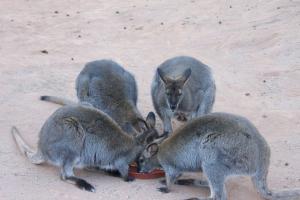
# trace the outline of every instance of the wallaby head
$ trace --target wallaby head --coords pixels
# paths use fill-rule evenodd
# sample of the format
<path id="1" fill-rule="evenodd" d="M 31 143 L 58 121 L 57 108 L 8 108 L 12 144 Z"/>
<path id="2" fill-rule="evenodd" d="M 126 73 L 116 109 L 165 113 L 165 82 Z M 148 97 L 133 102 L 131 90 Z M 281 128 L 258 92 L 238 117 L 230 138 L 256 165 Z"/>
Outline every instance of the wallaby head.
<path id="1" fill-rule="evenodd" d="M 159 160 L 158 162 L 157 154 L 159 149 L 159 145 L 155 142 L 152 143 L 146 146 L 145 150 L 143 152 L 138 161 L 138 164 L 140 168 L 140 172 L 148 172 L 156 168 L 160 167 Z"/>
<path id="2" fill-rule="evenodd" d="M 180 103 L 183 98 L 184 92 L 183 88 L 186 82 L 187 82 L 191 75 L 191 69 L 189 68 L 184 71 L 181 76 L 175 78 L 169 77 L 159 68 L 158 67 L 157 72 L 158 74 L 164 83 L 165 89 L 165 95 L 170 108 L 172 111 L 176 111 L 175 110 Z"/>
<path id="3" fill-rule="evenodd" d="M 133 124 L 134 128 L 143 134 L 139 135 L 138 140 L 145 142 L 148 144 L 152 142 L 155 139 L 159 137 L 158 131 L 155 129 L 156 119 L 155 115 L 153 112 L 149 112 L 145 120 L 142 118 L 137 118 Z"/>

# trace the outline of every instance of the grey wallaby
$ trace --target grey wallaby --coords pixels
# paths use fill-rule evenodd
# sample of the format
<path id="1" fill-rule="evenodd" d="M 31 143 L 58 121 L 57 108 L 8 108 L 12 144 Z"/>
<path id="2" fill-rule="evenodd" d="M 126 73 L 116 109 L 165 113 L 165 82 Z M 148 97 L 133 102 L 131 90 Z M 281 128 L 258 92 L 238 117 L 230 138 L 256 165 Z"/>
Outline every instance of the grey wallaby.
<path id="1" fill-rule="evenodd" d="M 142 173 L 158 167 L 162 167 L 166 173 L 166 181 L 167 187 L 158 188 L 162 192 L 169 192 L 171 186 L 182 173 L 186 171 L 203 171 L 207 178 L 208 182 L 204 181 L 197 181 L 204 186 L 209 186 L 211 190 L 211 194 L 209 198 L 201 198 L 201 200 L 227 200 L 225 185 L 226 180 L 229 176 L 242 175 L 247 175 L 252 177 L 252 181 L 262 197 L 269 200 L 279 199 L 300 200 L 300 190 L 294 190 L 274 192 L 269 189 L 267 183 L 267 177 L 270 160 L 270 149 L 267 143 L 252 123 L 243 117 L 231 114 L 223 113 L 212 113 L 190 121 L 177 130 L 168 138 L 159 144 L 153 143 L 148 145 L 139 160 Z M 185 184 L 184 180 L 178 180 L 177 184 Z"/>
<path id="2" fill-rule="evenodd" d="M 152 82 L 151 91 L 153 104 L 157 113 L 163 121 L 164 129 L 164 134 L 167 135 L 172 132 L 171 118 L 175 117 L 180 121 L 186 121 L 196 117 L 199 117 L 211 112 L 214 103 L 216 87 L 209 67 L 194 58 L 185 56 L 179 56 L 167 60 L 158 67 Z"/>
<path id="3" fill-rule="evenodd" d="M 96 167 L 104 169 L 111 169 L 118 170 L 125 181 L 130 181 L 134 179 L 128 176 L 128 165 L 133 161 L 139 157 L 147 144 L 146 140 L 151 132 L 147 131 L 135 137 L 131 136 L 124 132 L 116 122 L 103 112 L 90 106 L 78 105 L 73 106 L 69 105 L 60 108 L 49 117 L 44 124 L 39 134 L 38 149 L 34 150 L 24 141 L 16 127 L 12 127 L 12 134 L 21 152 L 34 164 L 41 164 L 46 162 L 61 168 L 61 179 L 72 183 L 82 189 L 93 192 L 96 189 L 90 184 L 84 180 L 75 176 L 73 172 L 73 168 Z"/>
<path id="4" fill-rule="evenodd" d="M 158 137 L 158 133 L 154 127 L 147 124 L 137 108 L 137 88 L 135 79 L 133 75 L 127 71 L 117 63 L 111 60 L 107 60 L 103 59 L 87 63 L 76 79 L 76 88 L 78 100 L 81 102 L 86 102 L 108 114 L 113 119 L 118 123 L 125 132 L 135 135 L 138 132 L 142 132 L 142 129 L 150 129 L 156 134 L 152 134 L 153 136 Z M 48 101 L 64 105 L 73 105 L 77 103 L 62 98 L 50 96 L 42 96 L 40 100 Z M 153 112 L 150 112 L 147 117 L 155 120 L 155 116 Z"/>

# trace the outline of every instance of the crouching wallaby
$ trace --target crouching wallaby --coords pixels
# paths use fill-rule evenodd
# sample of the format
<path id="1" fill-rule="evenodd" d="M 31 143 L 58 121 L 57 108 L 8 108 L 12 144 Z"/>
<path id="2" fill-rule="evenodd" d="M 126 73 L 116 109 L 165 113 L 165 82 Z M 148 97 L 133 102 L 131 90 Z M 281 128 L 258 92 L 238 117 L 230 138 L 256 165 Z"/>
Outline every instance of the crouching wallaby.
<path id="1" fill-rule="evenodd" d="M 141 129 L 147 129 L 152 130 L 154 137 L 158 137 L 158 133 L 152 123 L 148 124 L 145 121 L 137 108 L 137 88 L 134 76 L 114 61 L 108 60 L 100 60 L 87 63 L 76 79 L 76 86 L 77 96 L 80 102 L 86 102 L 106 113 L 119 124 L 123 130 L 129 134 L 134 135 L 143 130 Z M 42 96 L 41 100 L 48 101 L 64 105 L 69 104 L 74 104 L 73 102 L 62 98 L 49 96 Z M 155 121 L 155 116 L 153 112 L 149 112 L 147 119 L 150 120 Z"/>
<path id="2" fill-rule="evenodd" d="M 205 186 L 209 185 L 212 195 L 208 198 L 201 198 L 201 200 L 226 200 L 225 180 L 230 176 L 241 175 L 250 175 L 254 184 L 262 197 L 269 200 L 285 198 L 292 200 L 300 200 L 300 190 L 276 192 L 269 190 L 267 183 L 267 177 L 270 160 L 270 148 L 265 140 L 251 122 L 242 117 L 231 114 L 221 113 L 214 113 L 192 120 L 177 130 L 168 138 L 160 144 L 154 143 L 148 145 L 139 160 L 141 171 L 146 172 L 154 168 L 161 167 L 165 170 L 167 187 L 158 188 L 162 192 L 169 192 L 171 186 L 184 171 L 203 171 L 209 182 L 199 181 Z"/>
<path id="3" fill-rule="evenodd" d="M 98 167 L 104 169 L 114 169 L 118 170 L 125 181 L 130 181 L 134 179 L 128 176 L 128 165 L 137 158 L 145 148 L 147 138 L 151 133 L 147 131 L 135 137 L 129 135 L 124 132 L 115 121 L 111 119 L 108 115 L 95 108 L 80 105 L 74 106 L 65 106 L 59 109 L 50 116 L 43 126 L 40 132 L 37 152 L 27 145 L 16 128 L 12 127 L 12 134 L 21 152 L 25 154 L 30 161 L 35 164 L 40 164 L 46 162 L 60 167 L 61 179 L 73 183 L 80 188 L 89 191 L 94 192 L 95 188 L 90 184 L 84 180 L 75 176 L 73 172 L 73 168 L 94 167 Z"/>
<path id="4" fill-rule="evenodd" d="M 185 56 L 181 56 L 167 60 L 158 67 L 153 80 L 151 90 L 153 104 L 157 113 L 163 121 L 164 129 L 164 134 L 167 135 L 172 132 L 171 118 L 175 117 L 180 121 L 186 121 L 193 118 L 203 116 L 203 115 L 211 112 L 215 98 L 215 90 L 216 90 L 213 78 L 209 67 L 194 58 Z"/>

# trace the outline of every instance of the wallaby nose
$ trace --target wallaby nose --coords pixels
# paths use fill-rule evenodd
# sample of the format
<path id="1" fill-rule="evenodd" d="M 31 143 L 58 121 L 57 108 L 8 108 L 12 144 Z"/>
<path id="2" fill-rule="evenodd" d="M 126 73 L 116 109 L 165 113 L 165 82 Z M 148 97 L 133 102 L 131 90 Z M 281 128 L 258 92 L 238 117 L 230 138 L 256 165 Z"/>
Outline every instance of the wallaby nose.
<path id="1" fill-rule="evenodd" d="M 174 111 L 176 109 L 176 105 L 170 105 L 171 110 Z"/>

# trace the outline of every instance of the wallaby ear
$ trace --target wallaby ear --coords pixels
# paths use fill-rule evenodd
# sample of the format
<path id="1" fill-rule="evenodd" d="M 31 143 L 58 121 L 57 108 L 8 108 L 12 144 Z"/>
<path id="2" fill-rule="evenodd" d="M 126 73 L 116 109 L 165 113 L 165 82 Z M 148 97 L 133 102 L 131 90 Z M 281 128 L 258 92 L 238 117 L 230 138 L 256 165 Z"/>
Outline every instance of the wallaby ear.
<path id="1" fill-rule="evenodd" d="M 157 72 L 161 79 L 166 85 L 167 83 L 172 81 L 173 80 L 166 76 L 166 74 L 159 68 L 157 68 Z"/>
<path id="2" fill-rule="evenodd" d="M 146 153 L 145 157 L 149 158 L 152 157 L 158 153 L 159 148 L 157 143 L 153 143 L 149 144 L 146 148 Z"/>
<path id="3" fill-rule="evenodd" d="M 148 129 L 149 129 L 147 122 L 143 119 L 139 118 L 137 118 L 133 124 L 133 127 L 139 132 L 143 132 Z"/>
<path id="4" fill-rule="evenodd" d="M 184 85 L 189 78 L 190 78 L 191 74 L 191 69 L 189 68 L 187 69 L 183 72 L 183 73 L 181 77 L 176 80 L 178 82 L 180 82 L 180 84 Z"/>
<path id="5" fill-rule="evenodd" d="M 149 127 L 154 128 L 155 127 L 156 119 L 155 114 L 153 112 L 149 112 L 146 118 L 146 123 L 147 123 Z"/>

